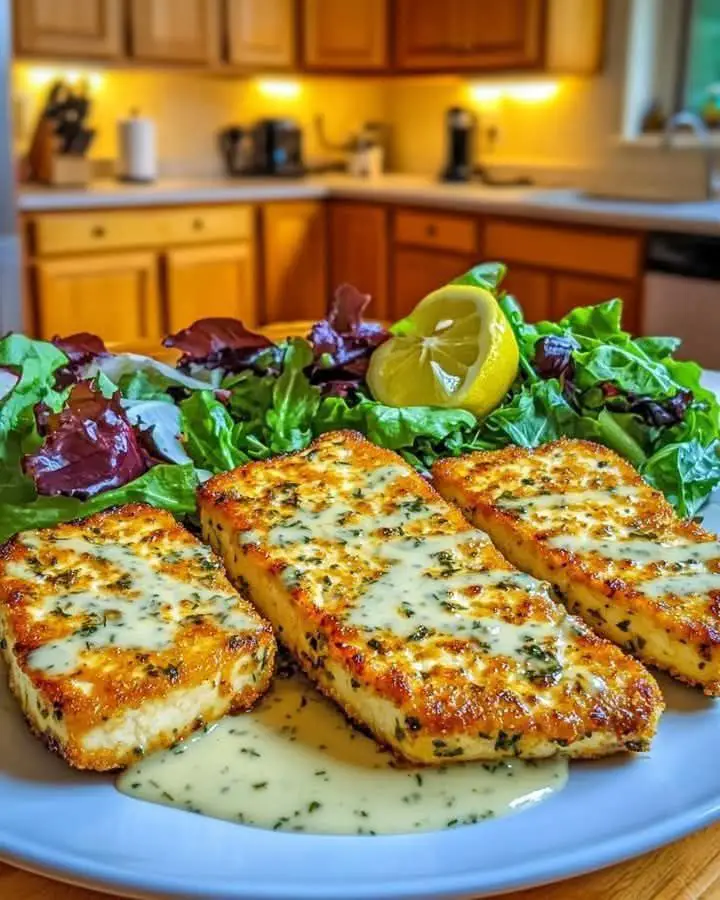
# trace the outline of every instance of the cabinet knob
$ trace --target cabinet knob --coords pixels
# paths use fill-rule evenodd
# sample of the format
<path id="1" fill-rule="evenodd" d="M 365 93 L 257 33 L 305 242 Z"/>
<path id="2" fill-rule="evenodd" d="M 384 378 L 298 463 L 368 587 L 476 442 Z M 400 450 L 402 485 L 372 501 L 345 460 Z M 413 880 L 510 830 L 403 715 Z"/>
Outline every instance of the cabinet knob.
<path id="1" fill-rule="evenodd" d="M 105 227 L 100 225 L 95 225 L 91 230 L 91 236 L 94 238 L 101 238 L 106 235 L 106 231 Z"/>
<path id="2" fill-rule="evenodd" d="M 430 224 L 426 226 L 426 235 L 431 238 L 434 238 L 437 234 L 437 226 L 434 224 Z"/>
<path id="3" fill-rule="evenodd" d="M 193 230 L 198 231 L 202 231 L 204 227 L 204 222 L 201 218 L 197 218 L 193 220 L 192 225 Z"/>

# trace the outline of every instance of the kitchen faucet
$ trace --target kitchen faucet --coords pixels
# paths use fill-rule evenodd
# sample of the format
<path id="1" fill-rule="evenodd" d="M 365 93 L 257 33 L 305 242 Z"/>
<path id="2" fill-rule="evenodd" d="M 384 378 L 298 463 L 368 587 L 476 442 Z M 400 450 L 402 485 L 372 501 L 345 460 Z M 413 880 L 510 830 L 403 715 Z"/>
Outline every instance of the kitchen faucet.
<path id="1" fill-rule="evenodd" d="M 684 110 L 676 113 L 669 118 L 665 126 L 662 138 L 661 146 L 668 151 L 672 146 L 674 135 L 678 133 L 681 127 L 688 127 L 697 137 L 703 150 L 706 170 L 706 200 L 715 200 L 715 156 L 709 130 L 701 118 L 697 114 Z"/>

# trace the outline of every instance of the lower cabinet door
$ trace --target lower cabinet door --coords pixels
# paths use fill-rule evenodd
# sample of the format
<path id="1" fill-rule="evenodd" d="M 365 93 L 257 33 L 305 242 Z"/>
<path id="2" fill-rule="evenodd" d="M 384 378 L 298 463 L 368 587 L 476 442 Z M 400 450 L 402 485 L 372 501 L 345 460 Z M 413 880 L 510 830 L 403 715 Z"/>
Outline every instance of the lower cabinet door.
<path id="1" fill-rule="evenodd" d="M 423 297 L 446 284 L 472 267 L 475 261 L 471 258 L 456 254 L 442 253 L 410 249 L 396 249 L 393 258 L 392 291 L 390 299 L 390 312 L 392 317 L 397 319 L 408 314 Z"/>
<path id="2" fill-rule="evenodd" d="M 263 287 L 264 307 L 262 318 L 263 324 L 280 321 L 317 320 L 325 316 L 328 306 L 326 216 L 324 204 L 319 202 L 291 201 L 266 204 L 262 214 L 263 228 L 262 232 L 264 281 Z"/>
<path id="3" fill-rule="evenodd" d="M 551 306 L 551 316 L 553 320 L 559 319 L 576 307 L 594 305 L 615 298 L 621 298 L 623 302 L 622 326 L 629 332 L 638 334 L 639 304 L 638 290 L 635 285 L 629 282 L 585 276 L 567 275 L 556 275 L 553 280 L 553 292 Z"/>
<path id="4" fill-rule="evenodd" d="M 161 322 L 158 293 L 157 256 L 153 253 L 123 253 L 119 254 L 66 258 L 37 262 L 35 270 L 35 312 L 39 337 L 47 339 L 83 331 L 99 334 L 110 347 L 136 348 L 158 345 L 161 334 Z"/>
<path id="5" fill-rule="evenodd" d="M 515 298 L 522 308 L 526 321 L 533 322 L 549 319 L 551 315 L 551 275 L 543 271 L 512 264 L 508 267 L 507 276 L 503 281 L 501 287 Z"/>
<path id="6" fill-rule="evenodd" d="M 166 255 L 166 316 L 168 329 L 173 332 L 186 327 L 199 318 L 212 317 L 228 317 L 240 319 L 248 326 L 257 324 L 257 308 L 255 294 L 255 278 L 254 245 L 249 241 L 236 243 L 169 250 Z"/>

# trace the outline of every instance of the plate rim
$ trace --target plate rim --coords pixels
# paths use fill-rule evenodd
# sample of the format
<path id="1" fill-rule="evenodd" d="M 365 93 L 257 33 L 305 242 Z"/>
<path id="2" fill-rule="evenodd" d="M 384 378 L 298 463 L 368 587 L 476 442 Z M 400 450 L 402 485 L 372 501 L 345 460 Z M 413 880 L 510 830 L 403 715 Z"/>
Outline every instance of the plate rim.
<path id="1" fill-rule="evenodd" d="M 640 830 L 635 829 L 583 848 L 570 848 L 547 859 L 512 865 L 513 872 L 497 869 L 486 887 L 474 886 L 482 877 L 482 870 L 452 875 L 420 876 L 416 879 L 383 880 L 381 895 L 374 884 L 342 884 L 342 900 L 378 900 L 385 897 L 394 900 L 431 900 L 438 897 L 464 896 L 472 894 L 480 898 L 557 883 L 636 858 L 704 828 L 720 820 L 720 794 L 711 799 Z M 166 875 L 154 876 L 151 883 L 146 876 L 124 873 L 119 865 L 106 865 L 62 852 L 43 850 L 42 845 L 24 841 L 16 842 L 13 850 L 6 833 L 0 833 L 0 860 L 21 869 L 72 884 L 108 893 L 112 891 L 126 897 L 167 897 L 176 900 L 331 900 L 337 900 L 338 883 L 303 886 L 299 889 L 269 881 L 259 885 L 253 882 L 245 886 L 234 883 L 217 884 L 208 889 L 199 883 L 192 885 Z M 316 835 L 284 835 L 296 841 L 311 841 Z M 488 824 L 480 823 L 463 829 L 480 831 Z M 342 842 L 358 837 L 322 836 Z M 385 840 L 392 841 L 394 836 L 384 836 Z"/>

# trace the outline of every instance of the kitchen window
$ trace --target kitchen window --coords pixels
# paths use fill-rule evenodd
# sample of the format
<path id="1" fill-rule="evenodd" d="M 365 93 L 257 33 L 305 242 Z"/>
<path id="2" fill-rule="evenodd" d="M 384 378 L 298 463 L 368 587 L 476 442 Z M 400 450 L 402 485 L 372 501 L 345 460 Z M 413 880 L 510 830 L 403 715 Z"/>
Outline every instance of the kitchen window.
<path id="1" fill-rule="evenodd" d="M 681 91 L 682 107 L 701 114 L 710 127 L 720 128 L 720 0 L 693 0 L 688 5 L 684 43 L 685 59 L 682 68 Z"/>
<path id="2" fill-rule="evenodd" d="M 653 135 L 645 133 L 661 130 L 663 120 L 679 110 L 688 110 L 701 117 L 712 132 L 714 141 L 720 142 L 720 0 L 633 0 L 630 14 L 628 47 L 626 103 L 623 130 L 625 139 L 653 142 Z M 688 134 L 688 143 L 697 139 Z"/>

